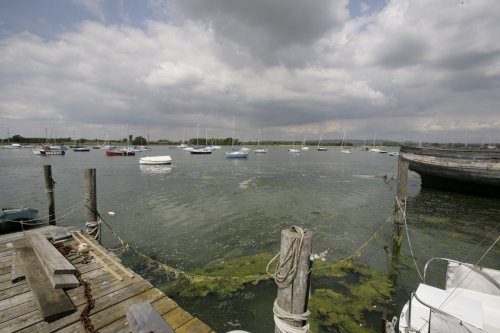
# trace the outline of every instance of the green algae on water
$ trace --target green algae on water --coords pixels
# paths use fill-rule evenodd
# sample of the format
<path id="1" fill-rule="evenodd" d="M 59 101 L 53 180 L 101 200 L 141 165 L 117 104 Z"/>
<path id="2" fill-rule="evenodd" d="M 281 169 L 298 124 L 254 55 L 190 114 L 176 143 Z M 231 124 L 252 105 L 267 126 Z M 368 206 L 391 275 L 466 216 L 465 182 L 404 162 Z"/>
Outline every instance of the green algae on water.
<path id="1" fill-rule="evenodd" d="M 379 328 L 374 329 L 367 326 L 365 315 L 369 313 L 380 312 L 379 308 L 390 301 L 393 288 L 392 284 L 388 276 L 380 272 L 362 269 L 357 271 L 359 272 L 359 278 L 357 282 L 353 284 L 348 284 L 345 280 L 339 283 L 342 293 L 329 289 L 317 289 L 311 296 L 309 304 L 309 308 L 311 312 L 311 330 L 314 332 L 350 332 L 354 333 L 377 332 Z"/>

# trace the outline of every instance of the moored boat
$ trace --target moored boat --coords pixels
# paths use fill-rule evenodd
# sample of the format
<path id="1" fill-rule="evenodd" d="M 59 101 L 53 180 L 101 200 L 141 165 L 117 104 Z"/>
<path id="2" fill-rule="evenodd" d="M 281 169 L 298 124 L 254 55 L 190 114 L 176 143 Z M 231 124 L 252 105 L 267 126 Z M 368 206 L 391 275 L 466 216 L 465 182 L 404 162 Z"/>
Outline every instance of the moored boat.
<path id="1" fill-rule="evenodd" d="M 433 258 L 425 265 L 423 282 L 418 287 L 415 292 L 410 295 L 410 299 L 403 308 L 399 320 L 399 332 L 415 333 L 420 332 L 444 333 L 451 332 L 483 332 L 496 333 L 500 332 L 500 271 L 444 258 Z M 432 286 L 426 283 L 426 275 L 429 264 L 436 261 L 443 261 L 447 264 L 445 278 L 445 285 L 443 289 Z"/>
<path id="2" fill-rule="evenodd" d="M 467 150 L 424 148 L 416 147 L 402 146 L 400 152 L 400 158 L 409 162 L 409 169 L 420 175 L 423 187 L 427 187 L 434 188 L 485 195 L 500 196 L 500 151 L 494 150 Z"/>
<path id="3" fill-rule="evenodd" d="M 135 156 L 135 151 L 130 150 L 126 148 L 119 150 L 109 150 L 105 152 L 106 156 Z"/>
<path id="4" fill-rule="evenodd" d="M 141 157 L 138 162 L 142 165 L 164 165 L 171 164 L 172 160 L 172 159 L 169 155 L 166 155 L 162 156 L 153 156 Z"/>
<path id="5" fill-rule="evenodd" d="M 225 157 L 228 158 L 232 159 L 239 158 L 247 158 L 249 153 L 247 151 L 235 150 L 237 151 L 226 152 Z"/>
<path id="6" fill-rule="evenodd" d="M 36 220 L 38 211 L 34 209 L 28 208 L 0 208 L 0 233 L 7 232 L 19 228 L 22 222 L 28 225 Z"/>
<path id="7" fill-rule="evenodd" d="M 210 148 L 206 147 L 195 147 L 189 151 L 191 152 L 189 153 L 194 154 L 211 154 L 212 152 L 212 150 Z"/>

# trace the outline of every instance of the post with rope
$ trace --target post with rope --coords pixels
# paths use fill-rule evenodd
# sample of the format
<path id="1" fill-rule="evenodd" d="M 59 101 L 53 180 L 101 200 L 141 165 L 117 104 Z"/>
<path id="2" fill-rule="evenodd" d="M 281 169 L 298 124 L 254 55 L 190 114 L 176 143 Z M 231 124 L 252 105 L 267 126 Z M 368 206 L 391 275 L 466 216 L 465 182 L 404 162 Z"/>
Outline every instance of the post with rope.
<path id="1" fill-rule="evenodd" d="M 49 225 L 56 225 L 55 207 L 54 192 L 54 186 L 55 182 L 52 177 L 51 165 L 43 165 L 44 175 L 45 180 L 46 190 L 48 201 L 49 223 Z"/>
<path id="2" fill-rule="evenodd" d="M 96 169 L 85 169 L 85 203 L 87 207 L 87 220 L 85 224 L 86 229 L 86 233 L 91 236 L 95 239 L 101 244 L 101 231 L 100 224 L 98 218 L 97 207 L 96 184 Z"/>
<path id="3" fill-rule="evenodd" d="M 293 227 L 281 231 L 281 245 L 278 264 L 274 276 L 278 286 L 277 299 L 275 300 L 273 309 L 275 324 L 275 333 L 308 332 L 309 325 L 308 321 L 309 317 L 308 302 L 312 262 L 310 258 L 312 251 L 312 232 L 297 227 Z"/>
<path id="4" fill-rule="evenodd" d="M 395 212 L 396 216 L 395 216 L 392 239 L 392 251 L 393 257 L 399 257 L 400 250 L 401 246 L 402 236 L 402 229 L 405 222 L 406 206 L 406 199 L 408 176 L 408 172 L 409 162 L 400 155 L 398 161 L 397 193 L 396 197 Z"/>

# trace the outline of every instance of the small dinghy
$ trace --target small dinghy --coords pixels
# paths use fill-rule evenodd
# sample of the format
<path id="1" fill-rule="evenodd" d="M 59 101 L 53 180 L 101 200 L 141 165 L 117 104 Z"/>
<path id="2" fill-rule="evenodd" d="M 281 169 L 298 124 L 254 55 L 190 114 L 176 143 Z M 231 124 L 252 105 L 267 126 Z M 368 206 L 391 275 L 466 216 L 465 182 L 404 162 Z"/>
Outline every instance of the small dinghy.
<path id="1" fill-rule="evenodd" d="M 166 165 L 171 164 L 172 158 L 168 155 L 164 155 L 166 156 L 155 156 L 141 157 L 139 160 L 139 164 L 144 165 Z"/>

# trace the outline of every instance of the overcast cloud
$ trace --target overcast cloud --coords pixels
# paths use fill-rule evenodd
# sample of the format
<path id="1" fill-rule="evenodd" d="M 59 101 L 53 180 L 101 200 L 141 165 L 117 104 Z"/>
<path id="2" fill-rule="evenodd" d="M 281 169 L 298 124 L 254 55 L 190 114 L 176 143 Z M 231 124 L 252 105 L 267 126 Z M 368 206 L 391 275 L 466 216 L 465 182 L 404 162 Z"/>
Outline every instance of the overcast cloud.
<path id="1" fill-rule="evenodd" d="M 341 137 L 344 130 L 351 139 L 385 138 L 397 140 L 462 141 L 466 135 L 469 141 L 500 141 L 500 2 L 496 0 L 343 1 L 297 0 L 183 0 L 139 2 L 130 0 L 114 1 L 99 0 L 47 1 L 43 7 L 36 1 L 0 2 L 0 131 L 27 136 L 44 136 L 46 127 L 54 136 L 123 138 L 129 134 L 176 140 L 194 135 L 198 124 L 212 136 L 231 137 L 232 116 L 236 116 L 236 136 L 245 140 L 255 139 L 261 127 L 263 139 L 290 139 L 292 134 L 310 139 Z"/>

